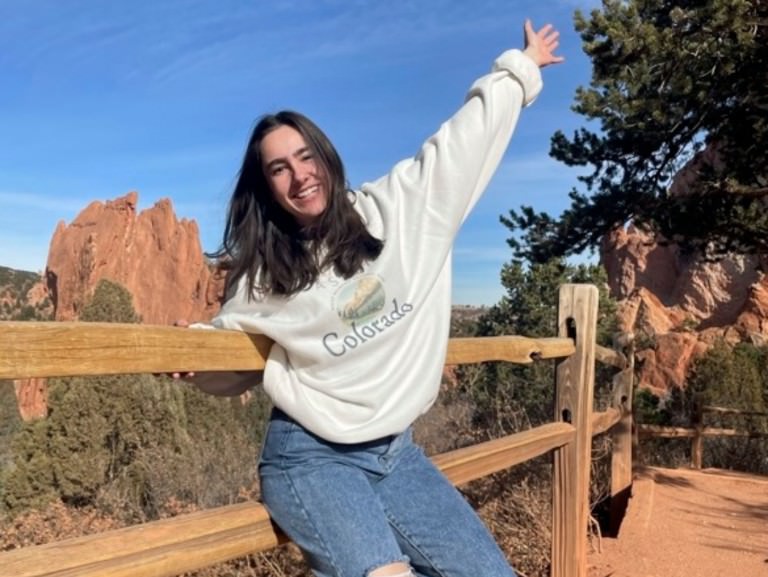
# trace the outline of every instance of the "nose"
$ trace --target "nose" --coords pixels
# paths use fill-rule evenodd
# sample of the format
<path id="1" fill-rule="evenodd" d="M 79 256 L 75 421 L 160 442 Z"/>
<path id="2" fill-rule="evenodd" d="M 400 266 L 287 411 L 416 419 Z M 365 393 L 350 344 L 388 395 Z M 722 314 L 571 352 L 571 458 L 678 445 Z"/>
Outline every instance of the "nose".
<path id="1" fill-rule="evenodd" d="M 311 173 L 310 167 L 304 163 L 297 163 L 292 172 L 293 174 L 293 178 L 296 183 L 301 184 L 307 181 Z"/>

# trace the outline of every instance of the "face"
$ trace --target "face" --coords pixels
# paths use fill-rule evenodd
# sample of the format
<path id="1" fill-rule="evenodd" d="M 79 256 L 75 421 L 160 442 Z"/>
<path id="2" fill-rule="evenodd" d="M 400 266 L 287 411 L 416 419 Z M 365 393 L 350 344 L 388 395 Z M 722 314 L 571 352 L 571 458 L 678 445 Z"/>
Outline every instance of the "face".
<path id="1" fill-rule="evenodd" d="M 260 146 L 262 161 L 262 169 L 276 201 L 284 210 L 294 217 L 299 225 L 306 226 L 313 224 L 326 209 L 328 202 L 328 182 L 322 164 L 309 147 L 300 132 L 290 126 L 282 125 L 273 130 L 263 137 Z"/>

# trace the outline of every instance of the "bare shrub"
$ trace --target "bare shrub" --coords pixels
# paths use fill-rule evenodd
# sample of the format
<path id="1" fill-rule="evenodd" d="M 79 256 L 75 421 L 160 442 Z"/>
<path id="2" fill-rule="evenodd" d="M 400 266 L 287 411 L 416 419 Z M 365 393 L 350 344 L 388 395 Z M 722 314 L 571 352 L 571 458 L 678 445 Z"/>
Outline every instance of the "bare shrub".
<path id="1" fill-rule="evenodd" d="M 552 505 L 551 465 L 545 457 L 475 481 L 463 487 L 463 491 L 506 554 L 511 565 L 522 575 L 529 577 L 549 577 L 550 565 Z"/>
<path id="2" fill-rule="evenodd" d="M 7 517 L 0 521 L 0 550 L 8 550 L 47 543 L 80 536 L 98 533 L 123 526 L 120 521 L 107 515 L 95 507 L 78 508 L 67 506 L 60 501 L 55 501 L 40 509 L 29 510 L 21 513 L 12 518 Z"/>

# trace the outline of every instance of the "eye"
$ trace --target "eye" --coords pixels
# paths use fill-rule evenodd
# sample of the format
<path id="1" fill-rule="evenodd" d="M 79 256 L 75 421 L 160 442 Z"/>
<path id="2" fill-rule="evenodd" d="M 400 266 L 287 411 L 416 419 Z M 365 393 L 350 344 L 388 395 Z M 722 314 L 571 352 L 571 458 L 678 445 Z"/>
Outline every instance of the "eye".
<path id="1" fill-rule="evenodd" d="M 278 165 L 273 167 L 270 171 L 270 176 L 278 176 L 283 173 L 286 169 L 287 168 L 283 165 Z"/>

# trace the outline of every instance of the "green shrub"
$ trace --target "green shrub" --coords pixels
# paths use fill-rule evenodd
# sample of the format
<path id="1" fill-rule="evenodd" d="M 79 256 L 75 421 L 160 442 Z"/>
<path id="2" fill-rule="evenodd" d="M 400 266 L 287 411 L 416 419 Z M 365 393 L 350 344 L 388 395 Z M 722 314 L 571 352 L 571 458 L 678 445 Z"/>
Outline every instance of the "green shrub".
<path id="1" fill-rule="evenodd" d="M 173 499 L 201 507 L 234 502 L 240 491 L 253 484 L 255 459 L 269 405 L 262 393 L 246 404 L 239 398 L 212 397 L 184 382 L 148 375 L 119 375 L 55 379 L 48 381 L 48 418 L 21 426 L 13 444 L 13 462 L 4 477 L 2 503 L 11 514 L 57 500 L 75 507 L 97 506 L 134 521 L 157 517 L 166 503 Z M 101 281 L 80 314 L 83 321 L 138 323 L 139 318 L 133 309 L 130 293 L 116 282 Z"/>
<path id="2" fill-rule="evenodd" d="M 600 267 L 592 265 L 573 266 L 556 259 L 543 264 L 533 264 L 526 269 L 521 263 L 514 261 L 504 266 L 501 280 L 508 293 L 479 318 L 476 336 L 515 335 L 534 337 L 552 337 L 557 335 L 557 314 L 560 286 L 567 283 L 594 283 L 600 292 L 597 340 L 603 345 L 610 344 L 616 329 L 615 303 L 608 296 L 605 273 Z M 487 363 L 480 367 L 464 367 L 459 371 L 460 381 L 476 406 L 475 425 L 492 436 L 528 428 L 553 420 L 555 370 L 553 361 L 540 361 L 528 366 L 514 365 L 506 363 Z M 599 385 L 596 389 L 597 396 L 606 397 L 610 384 L 610 377 L 616 370 L 600 368 L 595 378 Z"/>
<path id="3" fill-rule="evenodd" d="M 689 392 L 682 410 L 690 414 L 695 400 L 702 404 L 757 413 L 768 414 L 768 348 L 742 343 L 733 346 L 720 342 L 694 363 L 689 376 Z M 722 437 L 705 438 L 703 456 L 705 466 L 739 470 L 763 474 L 768 473 L 768 438 Z M 705 426 L 764 434 L 768 433 L 768 417 L 710 412 L 704 412 L 703 422 Z"/>

